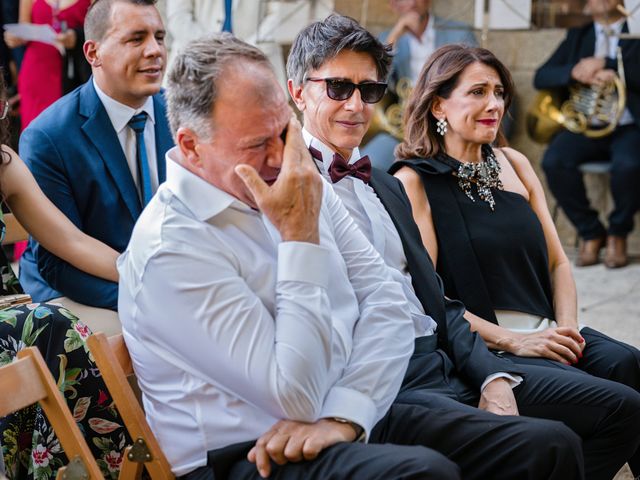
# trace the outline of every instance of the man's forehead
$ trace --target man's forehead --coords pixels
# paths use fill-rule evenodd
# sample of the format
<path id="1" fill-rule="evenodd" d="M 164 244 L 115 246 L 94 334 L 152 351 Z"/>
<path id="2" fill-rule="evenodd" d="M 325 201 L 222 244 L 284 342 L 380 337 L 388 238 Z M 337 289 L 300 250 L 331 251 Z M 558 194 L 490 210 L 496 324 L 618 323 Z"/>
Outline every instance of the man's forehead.
<path id="1" fill-rule="evenodd" d="M 165 28 L 159 13 L 154 5 L 140 5 L 131 3 L 124 1 L 117 1 L 112 4 L 110 14 L 110 23 L 107 31 L 107 35 L 113 33 L 126 34 L 130 33 L 151 31 L 156 32 L 160 31 L 164 32 Z"/>
<path id="2" fill-rule="evenodd" d="M 214 125 L 219 132 L 225 132 L 248 141 L 273 135 L 274 131 L 284 128 L 291 115 L 291 110 L 280 87 L 276 85 L 276 89 L 270 95 L 266 92 L 246 92 L 242 96 L 241 89 L 231 92 L 223 90 L 214 103 Z"/>
<path id="3" fill-rule="evenodd" d="M 351 80 L 360 80 L 364 79 L 373 80 L 377 80 L 378 73 L 376 65 L 372 55 L 366 52 L 357 52 L 349 50 L 343 50 L 334 57 L 328 59 L 316 69 L 310 71 L 308 76 L 312 77 L 319 73 L 326 78 L 328 77 Z"/>

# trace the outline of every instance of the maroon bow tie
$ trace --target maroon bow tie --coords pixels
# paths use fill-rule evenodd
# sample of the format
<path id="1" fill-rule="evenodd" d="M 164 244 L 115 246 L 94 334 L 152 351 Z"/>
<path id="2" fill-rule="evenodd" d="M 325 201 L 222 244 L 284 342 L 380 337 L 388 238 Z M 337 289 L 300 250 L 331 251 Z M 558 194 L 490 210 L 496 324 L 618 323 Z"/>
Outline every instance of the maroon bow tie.
<path id="1" fill-rule="evenodd" d="M 369 183 L 371 176 L 371 163 L 368 156 L 364 156 L 352 164 L 349 164 L 342 156 L 337 153 L 335 153 L 331 164 L 328 171 L 332 183 L 336 183 L 346 176 L 350 175 L 362 180 L 366 183 Z M 309 150 L 313 158 L 321 162 L 323 161 L 322 155 L 320 151 L 310 146 Z"/>

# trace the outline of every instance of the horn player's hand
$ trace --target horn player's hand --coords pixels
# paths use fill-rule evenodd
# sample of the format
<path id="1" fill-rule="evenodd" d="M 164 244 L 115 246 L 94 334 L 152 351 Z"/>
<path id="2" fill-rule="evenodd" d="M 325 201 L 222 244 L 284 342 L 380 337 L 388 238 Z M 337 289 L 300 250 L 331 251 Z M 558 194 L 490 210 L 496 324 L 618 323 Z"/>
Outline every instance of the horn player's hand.
<path id="1" fill-rule="evenodd" d="M 593 84 L 597 86 L 602 86 L 608 83 L 613 82 L 616 77 L 615 71 L 610 69 L 604 69 L 596 73 L 594 77 Z"/>
<path id="2" fill-rule="evenodd" d="M 580 60 L 573 68 L 571 74 L 572 78 L 581 83 L 588 85 L 594 84 L 596 74 L 604 69 L 606 59 L 597 57 L 588 57 Z"/>

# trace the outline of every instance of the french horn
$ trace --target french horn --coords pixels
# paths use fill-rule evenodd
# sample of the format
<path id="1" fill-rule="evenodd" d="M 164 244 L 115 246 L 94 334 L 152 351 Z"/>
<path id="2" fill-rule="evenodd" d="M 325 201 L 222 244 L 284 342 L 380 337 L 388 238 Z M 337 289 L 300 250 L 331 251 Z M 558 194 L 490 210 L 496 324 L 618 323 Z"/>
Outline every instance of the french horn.
<path id="1" fill-rule="evenodd" d="M 527 132 L 534 141 L 545 144 L 549 142 L 554 135 L 563 128 L 575 133 L 584 135 L 590 138 L 601 138 L 607 136 L 615 130 L 624 111 L 626 103 L 626 87 L 624 79 L 624 69 L 620 49 L 618 49 L 618 73 L 611 82 L 601 86 L 591 86 L 577 83 L 569 87 L 569 98 L 563 101 L 559 93 L 555 91 L 546 90 L 540 91 L 527 112 L 526 121 Z"/>

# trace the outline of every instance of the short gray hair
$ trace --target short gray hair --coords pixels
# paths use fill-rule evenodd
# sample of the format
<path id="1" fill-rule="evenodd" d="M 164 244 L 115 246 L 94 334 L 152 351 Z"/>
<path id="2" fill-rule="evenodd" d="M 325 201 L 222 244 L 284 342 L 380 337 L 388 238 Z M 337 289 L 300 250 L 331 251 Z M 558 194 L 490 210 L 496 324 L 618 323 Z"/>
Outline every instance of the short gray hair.
<path id="1" fill-rule="evenodd" d="M 287 62 L 287 75 L 297 85 L 301 85 L 306 74 L 311 70 L 318 69 L 326 62 L 337 56 L 341 51 L 346 50 L 369 54 L 376 65 L 379 81 L 384 81 L 388 74 L 391 63 L 391 47 L 383 45 L 379 40 L 352 18 L 336 14 L 332 14 L 322 21 L 313 23 L 300 31 L 294 40 Z"/>
<path id="2" fill-rule="evenodd" d="M 271 68 L 268 58 L 258 49 L 236 38 L 228 32 L 206 36 L 188 43 L 178 54 L 168 74 L 168 81 L 166 93 L 168 121 L 174 138 L 179 127 L 189 128 L 204 139 L 211 139 L 211 115 L 217 95 L 217 84 L 227 65 L 243 60 L 261 64 Z"/>

